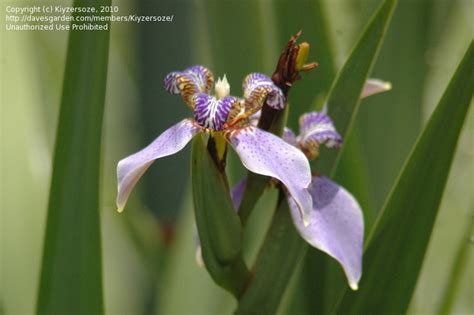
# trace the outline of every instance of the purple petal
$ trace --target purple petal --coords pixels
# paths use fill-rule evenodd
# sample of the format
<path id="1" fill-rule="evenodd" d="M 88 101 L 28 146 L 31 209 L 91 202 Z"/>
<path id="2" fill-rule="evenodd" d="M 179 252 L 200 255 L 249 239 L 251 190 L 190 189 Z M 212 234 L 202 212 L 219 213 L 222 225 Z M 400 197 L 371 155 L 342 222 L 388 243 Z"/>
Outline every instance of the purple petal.
<path id="1" fill-rule="evenodd" d="M 165 77 L 164 84 L 167 91 L 172 94 L 181 94 L 186 103 L 192 108 L 194 108 L 193 100 L 192 98 L 194 94 L 201 93 L 207 93 L 211 88 L 214 81 L 213 74 L 207 68 L 197 65 L 188 68 L 183 71 L 171 72 Z"/>
<path id="2" fill-rule="evenodd" d="M 386 82 L 378 79 L 368 79 L 365 83 L 360 97 L 361 99 L 372 95 L 384 92 L 389 91 L 392 87 L 390 82 Z"/>
<path id="3" fill-rule="evenodd" d="M 298 147 L 299 146 L 296 135 L 295 134 L 290 128 L 286 127 L 285 127 L 283 132 L 282 139 L 288 143 L 296 147 Z"/>
<path id="4" fill-rule="evenodd" d="M 233 204 L 235 210 L 238 211 L 239 208 L 242 200 L 245 189 L 247 182 L 247 177 L 244 177 L 232 188 L 231 193 L 231 197 Z"/>
<path id="5" fill-rule="evenodd" d="M 248 126 L 241 128 L 232 130 L 226 133 L 226 137 L 237 153 L 245 167 L 252 172 L 259 174 L 273 177 L 282 182 L 297 203 L 304 221 L 306 221 L 308 215 L 312 208 L 311 197 L 306 189 L 311 181 L 311 173 L 309 163 L 306 157 L 300 150 L 285 142 L 280 138 L 268 132 L 264 131 L 252 126 Z"/>
<path id="6" fill-rule="evenodd" d="M 284 108 L 286 100 L 282 92 L 273 82 L 270 78 L 263 74 L 259 73 L 251 73 L 243 80 L 243 90 L 244 94 L 246 111 L 250 113 L 254 113 L 263 107 L 263 102 L 266 100 L 267 105 L 275 109 L 279 110 Z"/>
<path id="7" fill-rule="evenodd" d="M 313 203 L 313 207 L 309 217 L 309 225 L 305 227 L 299 214 L 295 201 L 290 196 L 288 199 L 294 223 L 301 236 L 310 244 L 314 247 L 325 252 L 334 258 L 342 265 L 350 286 L 354 290 L 356 290 L 362 273 L 362 259 L 363 237 L 364 225 L 362 212 L 358 203 L 350 193 L 332 181 L 325 177 L 313 177 L 312 183 L 308 189 L 312 197 Z"/>
<path id="8" fill-rule="evenodd" d="M 125 206 L 127 200 L 134 186 L 153 161 L 159 158 L 171 155 L 181 150 L 201 129 L 195 122 L 189 119 L 185 119 L 165 131 L 149 145 L 140 151 L 128 157 L 123 159 L 119 162 L 117 167 L 118 189 L 118 193 L 116 201 L 118 210 L 120 213 Z"/>
<path id="9" fill-rule="evenodd" d="M 326 114 L 319 112 L 310 112 L 301 116 L 299 120 L 300 129 L 300 133 L 298 140 L 301 146 L 306 149 L 309 149 L 315 146 L 317 147 L 324 142 L 326 146 L 331 148 L 340 146 L 343 140 L 336 130 L 331 119 Z"/>
<path id="10" fill-rule="evenodd" d="M 234 103 L 240 102 L 236 97 L 230 96 L 224 97 L 223 99 L 217 100 L 216 98 L 205 93 L 198 93 L 193 98 L 193 103 L 195 104 L 194 115 L 196 122 L 201 126 L 205 128 L 209 128 L 217 131 L 221 130 L 224 124 L 227 120 L 231 109 Z"/>

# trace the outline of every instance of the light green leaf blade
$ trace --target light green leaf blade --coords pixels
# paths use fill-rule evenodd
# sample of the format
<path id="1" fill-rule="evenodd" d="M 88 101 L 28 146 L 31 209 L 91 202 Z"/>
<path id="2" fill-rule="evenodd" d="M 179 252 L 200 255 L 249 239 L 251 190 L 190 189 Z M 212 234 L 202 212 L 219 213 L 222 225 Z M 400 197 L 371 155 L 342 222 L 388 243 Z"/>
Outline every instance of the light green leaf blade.
<path id="1" fill-rule="evenodd" d="M 99 181 L 102 121 L 104 106 L 107 73 L 109 38 L 109 31 L 75 31 L 70 32 L 63 89 L 57 134 L 50 194 L 37 308 L 39 314 L 103 314 L 101 243 L 99 211 Z M 74 6 L 90 6 L 90 1 L 75 0 Z M 95 5 L 110 5 L 110 1 L 102 0 Z"/>
<path id="2" fill-rule="evenodd" d="M 418 140 L 399 177 L 367 241 L 367 246 L 364 256 L 364 272 L 358 293 L 346 291 L 337 310 L 341 314 L 359 314 L 385 312 L 397 314 L 406 312 L 418 277 L 446 182 L 461 129 L 471 102 L 474 84 L 474 45 L 472 41 L 470 46 L 424 131 Z"/>

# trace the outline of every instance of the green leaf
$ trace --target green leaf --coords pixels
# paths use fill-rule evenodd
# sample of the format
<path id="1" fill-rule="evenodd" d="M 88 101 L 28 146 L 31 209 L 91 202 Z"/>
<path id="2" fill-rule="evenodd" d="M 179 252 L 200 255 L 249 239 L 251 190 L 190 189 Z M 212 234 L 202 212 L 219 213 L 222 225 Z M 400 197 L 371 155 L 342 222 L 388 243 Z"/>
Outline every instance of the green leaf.
<path id="1" fill-rule="evenodd" d="M 421 267 L 448 175 L 458 139 L 472 98 L 474 83 L 474 45 L 472 41 L 470 46 L 446 90 L 441 100 L 416 144 L 389 196 L 368 239 L 364 259 L 364 274 L 358 292 L 345 292 L 337 312 L 341 314 L 361 314 L 385 312 L 395 314 L 406 313 Z"/>
<path id="2" fill-rule="evenodd" d="M 248 278 L 248 271 L 243 261 L 242 252 L 242 230 L 239 218 L 233 207 L 229 192 L 223 175 L 219 172 L 204 143 L 203 135 L 194 137 L 192 151 L 192 180 L 195 215 L 202 248 L 202 256 L 207 269 L 215 282 L 238 297 L 243 289 Z"/>
<path id="3" fill-rule="evenodd" d="M 385 0 L 369 23 L 366 29 L 340 73 L 332 86 L 328 99 L 329 113 L 335 120 L 338 129 L 343 137 L 347 136 L 357 113 L 361 90 L 369 73 L 382 42 L 397 0 Z M 240 301 L 239 308 L 245 306 L 245 310 L 259 309 L 259 303 L 265 299 L 269 292 L 276 296 L 282 296 L 286 286 L 275 287 L 274 283 L 282 279 L 289 279 L 295 270 L 298 261 L 293 259 L 289 261 L 292 265 L 276 273 L 271 277 L 260 276 L 257 272 L 246 293 Z M 260 252 L 273 259 L 258 259 L 254 270 L 264 270 L 272 265 L 263 265 L 269 261 L 276 262 L 287 260 L 289 256 L 300 257 L 309 246 L 303 240 L 299 239 L 301 246 L 294 246 L 283 252 L 278 250 L 278 247 L 269 247 L 267 241 Z M 277 238 L 273 233 L 281 233 L 286 231 L 287 235 L 279 235 L 278 239 L 291 238 L 293 223 L 289 215 L 286 219 L 275 220 L 272 224 L 266 239 Z M 322 155 L 325 159 L 323 171 L 327 174 L 334 174 L 337 159 L 342 153 L 342 149 L 332 154 L 325 150 Z M 280 300 L 272 300 L 275 305 L 268 306 L 267 310 L 274 312 L 277 310 Z M 321 279 L 311 279 L 317 285 L 318 293 L 311 290 L 312 294 L 318 295 L 320 289 L 316 282 Z M 260 290 L 252 289 L 253 285 Z M 315 272 L 320 275 L 320 269 Z"/>
<path id="4" fill-rule="evenodd" d="M 99 181 L 102 123 L 106 86 L 109 40 L 109 31 L 82 31 L 74 30 L 70 32 L 62 97 L 57 133 L 47 219 L 37 310 L 38 314 L 103 314 L 100 220 L 99 215 Z M 91 6 L 89 1 L 75 0 L 74 6 Z M 110 5 L 110 1 L 105 0 L 94 3 L 96 5 Z"/>
<path id="5" fill-rule="evenodd" d="M 425 95 L 428 71 L 431 71 L 427 58 L 428 50 L 435 49 L 432 45 L 432 36 L 440 33 L 434 32 L 433 14 L 438 4 L 432 1 L 423 1 L 401 0 L 398 4 L 390 28 L 371 76 L 390 81 L 395 89 L 379 97 L 367 98 L 361 107 L 361 112 L 358 119 L 358 125 L 366 153 L 366 161 L 370 165 L 369 174 L 373 184 L 374 209 L 380 210 L 388 193 L 415 141 L 422 129 L 422 106 Z M 450 9 L 446 7 L 442 9 L 444 15 Z M 374 210 L 370 220 L 375 219 L 376 215 Z M 372 131 L 384 129 L 383 134 Z M 386 128 L 389 122 L 391 128 Z"/>
<path id="6" fill-rule="evenodd" d="M 333 120 L 338 131 L 344 139 L 347 137 L 352 127 L 359 109 L 360 95 L 365 82 L 374 64 L 382 43 L 397 2 L 396 0 L 385 0 L 380 6 L 368 24 L 360 39 L 358 41 L 349 58 L 342 68 L 332 86 L 326 101 L 328 108 L 328 114 Z M 318 168 L 324 173 L 334 175 L 337 164 L 343 150 L 325 150 L 321 157 L 317 162 Z"/>

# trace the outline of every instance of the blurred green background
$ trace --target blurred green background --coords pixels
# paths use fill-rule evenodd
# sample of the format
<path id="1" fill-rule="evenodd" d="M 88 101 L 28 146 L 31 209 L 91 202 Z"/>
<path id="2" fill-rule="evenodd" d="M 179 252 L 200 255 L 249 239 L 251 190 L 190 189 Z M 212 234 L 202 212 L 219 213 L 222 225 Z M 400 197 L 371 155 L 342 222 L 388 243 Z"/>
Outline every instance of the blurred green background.
<path id="1" fill-rule="evenodd" d="M 118 160 L 146 145 L 173 123 L 190 114 L 180 98 L 169 95 L 163 90 L 163 78 L 168 72 L 201 63 L 211 69 L 216 77 L 227 73 L 233 95 L 241 95 L 241 81 L 246 74 L 255 71 L 271 74 L 281 49 L 291 35 L 302 29 L 303 39 L 311 44 L 310 60 L 317 60 L 321 66 L 296 83 L 290 95 L 291 109 L 289 124 L 295 126 L 299 115 L 321 101 L 334 77 L 379 1 L 375 0 L 219 1 L 173 1 L 123 0 L 114 2 L 123 14 L 152 15 L 174 14 L 173 23 L 112 24 L 103 140 L 101 213 L 105 310 L 107 314 L 227 314 L 236 307 L 232 297 L 213 283 L 206 271 L 195 263 L 194 227 L 189 178 L 189 149 L 153 165 L 137 186 L 124 213 L 120 215 L 115 212 L 116 175 L 115 168 Z M 1 152 L 0 314 L 32 314 L 35 310 L 51 171 L 51 163 L 63 78 L 67 41 L 67 32 L 14 32 L 5 30 L 2 14 L 1 53 Z M 473 36 L 474 26 L 474 2 L 470 0 L 401 0 L 396 10 L 372 76 L 392 82 L 393 91 L 363 101 L 354 133 L 348 141 L 360 143 L 359 169 L 337 175 L 368 209 L 367 226 L 372 223 L 416 138 L 436 104 Z M 467 252 L 452 310 L 454 314 L 474 314 L 474 268 L 473 241 L 467 241 L 465 230 L 472 227 L 474 200 L 472 194 L 474 117 L 471 111 L 466 121 L 423 268 L 409 312 L 413 314 L 432 314 L 437 312 L 451 278 L 459 247 Z M 269 218 L 261 211 L 255 211 L 248 228 L 257 239 L 262 237 Z M 230 156 L 231 181 L 235 182 L 244 172 L 235 157 Z M 368 187 L 350 187 L 353 176 L 367 176 Z M 28 5 L 36 2 L 2 0 L 2 13 L 7 5 Z M 276 197 L 268 193 L 258 206 L 264 209 L 266 201 Z M 41 0 L 53 4 L 72 4 L 65 1 Z M 255 240 L 248 239 L 248 247 L 255 248 Z"/>

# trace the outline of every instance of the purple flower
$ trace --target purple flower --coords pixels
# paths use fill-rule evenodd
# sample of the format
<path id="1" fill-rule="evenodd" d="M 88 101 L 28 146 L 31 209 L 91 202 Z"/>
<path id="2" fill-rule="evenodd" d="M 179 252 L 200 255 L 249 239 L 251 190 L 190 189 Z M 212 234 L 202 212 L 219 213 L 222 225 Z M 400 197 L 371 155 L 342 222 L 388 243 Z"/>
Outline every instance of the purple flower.
<path id="1" fill-rule="evenodd" d="M 247 169 L 255 173 L 273 177 L 282 182 L 291 195 L 297 206 L 299 212 L 308 214 L 312 208 L 311 197 L 307 189 L 311 182 L 311 174 L 308 160 L 302 152 L 278 137 L 249 124 L 250 117 L 261 109 L 264 103 L 276 109 L 282 109 L 285 105 L 286 100 L 280 89 L 274 85 L 270 78 L 262 74 L 256 73 L 249 74 L 243 81 L 243 99 L 229 95 L 230 88 L 225 76 L 222 80 L 218 80 L 215 87 L 216 97 L 208 94 L 214 82 L 212 73 L 202 66 L 194 66 L 180 72 L 172 72 L 165 77 L 165 89 L 172 94 L 180 94 L 185 102 L 193 112 L 194 119 L 186 118 L 165 131 L 149 145 L 140 151 L 120 161 L 117 167 L 118 187 L 117 204 L 118 212 L 122 211 L 134 186 L 147 169 L 156 159 L 174 154 L 181 150 L 197 133 L 208 133 L 214 135 L 222 135 L 234 149 Z M 301 218 L 305 221 L 306 217 Z"/>
<path id="2" fill-rule="evenodd" d="M 312 205 L 311 210 L 308 214 L 308 224 L 304 224 L 298 208 L 292 195 L 287 193 L 287 198 L 294 224 L 302 238 L 312 246 L 328 254 L 337 260 L 343 268 L 351 288 L 356 290 L 361 276 L 363 234 L 364 228 L 362 211 L 354 197 L 345 189 L 324 176 L 312 176 L 311 183 L 308 190 L 312 198 Z M 284 130 L 283 139 L 306 154 L 307 158 L 316 158 L 319 154 L 319 147 L 323 144 L 331 148 L 338 148 L 342 143 L 342 138 L 335 129 L 332 121 L 326 114 L 319 112 L 310 112 L 301 116 L 299 120 L 299 132 L 297 136 L 289 127 Z M 240 204 L 246 184 L 246 178 L 244 178 L 233 187 L 231 194 L 236 210 Z"/>
<path id="3" fill-rule="evenodd" d="M 286 194 L 294 224 L 301 236 L 312 246 L 326 253 L 336 259 L 341 265 L 346 275 L 350 287 L 356 291 L 362 272 L 362 257 L 364 224 L 362 210 L 356 199 L 345 189 L 326 177 L 317 175 L 312 177 L 308 190 L 312 198 L 312 207 L 307 216 L 308 220 L 307 224 L 303 222 L 294 198 L 291 194 Z M 323 144 L 330 148 L 339 148 L 342 143 L 342 138 L 336 130 L 331 119 L 324 112 L 310 112 L 301 116 L 299 120 L 299 134 L 297 135 L 289 128 L 284 128 L 283 139 L 290 144 L 300 149 L 310 160 L 319 157 L 319 148 Z M 389 90 L 391 84 L 375 79 L 370 79 L 366 83 L 361 94 L 361 98 Z M 246 178 L 242 178 L 234 187 L 231 193 L 235 208 L 238 209 L 245 189 Z M 258 112 L 251 117 L 258 119 Z"/>

